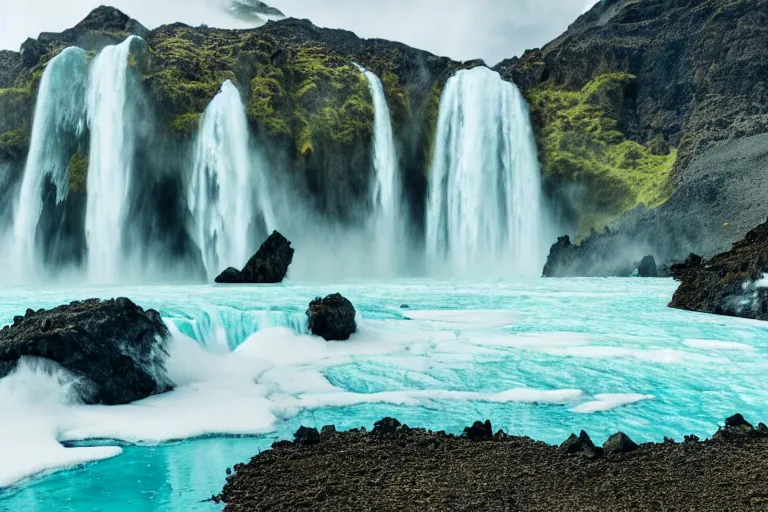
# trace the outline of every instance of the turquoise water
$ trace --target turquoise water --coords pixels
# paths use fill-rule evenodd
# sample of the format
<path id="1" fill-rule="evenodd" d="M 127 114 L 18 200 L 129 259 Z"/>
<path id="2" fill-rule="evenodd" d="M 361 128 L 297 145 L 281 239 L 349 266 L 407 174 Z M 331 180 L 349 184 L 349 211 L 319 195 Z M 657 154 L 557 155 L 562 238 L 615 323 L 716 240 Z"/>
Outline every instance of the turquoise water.
<path id="1" fill-rule="evenodd" d="M 249 459 L 276 439 L 289 437 L 301 424 L 319 427 L 330 422 L 341 428 L 367 426 L 384 416 L 395 416 L 406 423 L 457 432 L 476 419 L 491 419 L 495 427 L 556 444 L 583 427 L 599 443 L 620 428 L 637 441 L 660 441 L 664 436 L 681 439 L 684 434 L 711 435 L 726 416 L 739 411 L 752 421 L 768 420 L 768 391 L 762 382 L 768 366 L 767 328 L 763 323 L 670 310 L 666 307 L 677 285 L 671 280 L 613 279 L 464 281 L 409 280 L 328 285 L 292 283 L 273 287 L 152 286 L 111 288 L 7 289 L 0 291 L 0 324 L 29 308 L 49 307 L 80 298 L 127 296 L 144 306 L 158 308 L 176 333 L 168 366 L 179 387 L 174 393 L 120 408 L 78 406 L 65 391 L 66 379 L 33 366 L 0 382 L 0 477 L 14 482 L 0 493 L 0 510 L 219 510 L 208 499 L 223 487 L 226 468 Z M 350 298 L 360 311 L 360 332 L 347 343 L 327 344 L 305 334 L 304 311 L 311 298 L 338 291 Z M 67 464 L 93 460 L 72 468 Z"/>

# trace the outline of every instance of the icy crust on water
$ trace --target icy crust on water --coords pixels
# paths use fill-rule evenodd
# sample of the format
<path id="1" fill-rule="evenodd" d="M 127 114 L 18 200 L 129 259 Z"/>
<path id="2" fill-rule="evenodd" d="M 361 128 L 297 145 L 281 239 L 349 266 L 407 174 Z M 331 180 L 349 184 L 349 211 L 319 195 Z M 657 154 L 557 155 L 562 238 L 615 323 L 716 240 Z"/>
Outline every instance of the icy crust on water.
<path id="1" fill-rule="evenodd" d="M 671 280 L 572 280 L 467 281 L 414 280 L 328 285 L 290 283 L 266 287 L 161 286 L 66 289 L 8 289 L 0 291 L 0 323 L 9 323 L 19 312 L 90 297 L 128 296 L 145 307 L 158 308 L 173 332 L 167 368 L 178 387 L 170 393 L 120 407 L 82 406 L 79 398 L 88 386 L 48 361 L 26 360 L 0 384 L 0 487 L 16 485 L 31 476 L 117 455 L 118 466 L 142 459 L 140 446 L 212 435 L 258 436 L 261 450 L 274 439 L 287 437 L 301 424 L 335 423 L 344 428 L 369 424 L 387 414 L 410 423 L 458 433 L 471 420 L 490 418 L 498 429 L 555 443 L 584 427 L 598 442 L 620 429 L 640 442 L 690 434 L 709 435 L 721 419 L 737 411 L 758 419 L 768 416 L 768 392 L 762 384 L 766 361 L 764 325 L 666 309 L 675 285 Z M 311 298 L 338 291 L 351 299 L 360 313 L 359 332 L 348 342 L 331 344 L 307 334 L 304 309 Z M 199 468 L 210 456 L 211 441 L 198 439 L 162 448 L 163 453 L 201 453 L 180 463 L 165 461 L 177 472 L 202 471 L 206 476 L 192 485 L 178 474 L 177 485 L 192 487 L 196 498 L 203 499 L 219 489 L 223 475 Z M 228 439 L 215 446 L 233 454 L 217 467 L 241 462 L 258 451 L 245 439 Z M 79 482 L 98 473 L 104 462 L 69 476 Z M 17 488 L 9 500 L 21 500 L 25 492 Z"/>

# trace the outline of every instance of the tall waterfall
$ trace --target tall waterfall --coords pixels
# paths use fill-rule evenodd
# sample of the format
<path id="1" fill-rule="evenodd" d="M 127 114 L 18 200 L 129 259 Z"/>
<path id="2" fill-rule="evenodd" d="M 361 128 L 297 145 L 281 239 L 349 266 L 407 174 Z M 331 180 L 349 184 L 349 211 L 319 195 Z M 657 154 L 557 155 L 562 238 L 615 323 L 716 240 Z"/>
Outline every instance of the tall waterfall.
<path id="1" fill-rule="evenodd" d="M 126 218 L 127 196 L 129 190 L 134 148 L 134 129 L 132 120 L 127 118 L 126 113 L 128 99 L 127 84 L 127 70 L 131 44 L 136 37 L 132 35 L 121 44 L 104 48 L 95 60 L 91 69 L 88 96 L 88 121 L 91 133 L 87 186 L 88 192 L 87 196 L 85 229 L 88 248 L 88 262 L 89 278 L 101 282 L 118 281 L 123 255 L 122 240 Z"/>
<path id="2" fill-rule="evenodd" d="M 543 254 L 541 243 L 541 185 L 537 154 L 526 103 L 516 87 L 485 67 L 478 67 L 460 71 L 447 82 L 441 100 L 434 156 L 431 172 L 427 219 L 427 252 L 430 263 L 435 266 L 447 265 L 449 273 L 460 274 L 493 272 L 498 274 L 531 275 L 540 273 Z"/>
<path id="3" fill-rule="evenodd" d="M 64 50 L 48 63 L 41 80 L 34 117 L 29 150 L 13 222 L 12 241 L 13 261 L 11 269 L 16 276 L 35 275 L 40 262 L 36 245 L 36 232 L 43 210 L 42 197 L 44 187 L 48 178 L 55 185 L 58 203 L 65 199 L 69 191 L 68 170 L 69 162 L 77 136 L 81 135 L 85 128 L 85 96 L 87 80 L 87 53 L 79 48 L 72 47 Z"/>
<path id="4" fill-rule="evenodd" d="M 268 232 L 276 228 L 275 217 L 263 170 L 254 160 L 249 150 L 249 134 L 244 105 L 237 89 L 230 81 L 226 81 L 203 115 L 197 140 L 193 176 L 188 192 L 188 203 L 195 220 L 195 234 L 208 275 L 211 279 L 228 266 L 242 267 L 253 253 L 254 248 L 249 236 L 250 224 L 259 216 Z"/>
<path id="5" fill-rule="evenodd" d="M 373 183 L 371 200 L 373 205 L 375 248 L 375 256 L 384 260 L 381 265 L 396 265 L 397 246 L 402 245 L 402 240 L 398 239 L 401 213 L 400 208 L 400 191 L 398 161 L 389 109 L 381 80 L 376 74 L 358 66 L 367 79 L 373 102 L 374 114 L 373 165 L 375 175 Z"/>

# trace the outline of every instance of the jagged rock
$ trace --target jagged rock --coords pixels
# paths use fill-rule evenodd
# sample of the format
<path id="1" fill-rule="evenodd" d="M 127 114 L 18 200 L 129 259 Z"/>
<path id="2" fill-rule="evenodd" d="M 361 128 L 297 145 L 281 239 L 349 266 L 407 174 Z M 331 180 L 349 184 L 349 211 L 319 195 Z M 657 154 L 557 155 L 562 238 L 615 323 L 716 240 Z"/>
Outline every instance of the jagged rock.
<path id="1" fill-rule="evenodd" d="M 316 428 L 310 428 L 301 426 L 294 435 L 294 442 L 298 444 L 309 445 L 316 444 L 320 442 L 320 434 Z"/>
<path id="2" fill-rule="evenodd" d="M 13 325 L 0 329 L 0 373 L 6 373 L 22 357 L 29 356 L 52 360 L 74 374 L 86 379 L 90 392 L 86 399 L 87 403 L 99 403 L 109 405 L 125 404 L 167 391 L 172 387 L 165 370 L 167 354 L 165 347 L 169 332 L 157 311 L 145 310 L 124 297 L 114 300 L 93 299 L 36 312 L 29 309 L 24 317 L 16 316 Z"/>
<path id="3" fill-rule="evenodd" d="M 543 277 L 629 277 L 637 266 L 631 262 L 636 262 L 638 257 L 635 250 L 627 247 L 617 251 L 614 235 L 607 228 L 602 234 L 594 233 L 577 245 L 572 244 L 569 235 L 559 237 L 556 243 L 552 245 L 543 272 Z"/>
<path id="4" fill-rule="evenodd" d="M 656 262 L 653 256 L 649 255 L 644 257 L 641 261 L 637 268 L 639 277 L 654 278 L 658 276 Z"/>
<path id="5" fill-rule="evenodd" d="M 241 271 L 232 267 L 230 267 L 225 270 L 216 278 L 215 282 L 221 284 L 241 284 L 245 282 L 244 276 Z"/>
<path id="6" fill-rule="evenodd" d="M 488 440 L 493 438 L 492 426 L 490 420 L 486 420 L 485 423 L 477 421 L 470 427 L 466 427 L 464 430 L 464 436 L 473 441 L 477 441 Z"/>
<path id="7" fill-rule="evenodd" d="M 583 429 L 577 437 L 574 433 L 558 447 L 560 450 L 570 455 L 578 455 L 583 456 L 589 459 L 593 459 L 601 457 L 603 453 L 602 448 L 595 447 L 595 446 L 587 433 Z"/>
<path id="8" fill-rule="evenodd" d="M 673 297 L 670 307 L 694 311 L 764 320 L 768 320 L 768 288 L 757 285 L 768 270 L 768 221 L 751 231 L 728 252 L 719 254 L 702 263 L 697 257 L 691 256 L 683 266 L 673 266 L 673 274 L 681 283 Z"/>
<path id="9" fill-rule="evenodd" d="M 351 335 L 357 331 L 357 327 L 355 319 L 356 310 L 349 300 L 337 293 L 323 298 L 317 298 L 310 303 L 306 313 L 309 318 L 308 328 L 314 335 L 322 337 L 327 341 L 347 341 Z"/>
<path id="10" fill-rule="evenodd" d="M 232 268 L 228 268 L 215 279 L 216 283 L 223 284 L 239 284 L 243 283 L 254 284 L 273 284 L 283 282 L 293 258 L 294 250 L 291 246 L 291 242 L 275 230 L 265 241 L 254 256 L 248 261 L 242 271 Z"/>
<path id="11" fill-rule="evenodd" d="M 609 438 L 603 445 L 603 452 L 608 455 L 627 453 L 637 449 L 638 445 L 634 442 L 625 434 L 620 431 Z"/>
<path id="12" fill-rule="evenodd" d="M 375 423 L 373 428 L 372 433 L 380 435 L 388 435 L 395 434 L 401 426 L 401 424 L 396 418 L 387 417 Z"/>
<path id="13" fill-rule="evenodd" d="M 320 433 L 321 437 L 325 437 L 330 436 L 336 433 L 336 429 L 335 425 L 326 425 L 321 428 L 321 429 Z"/>
<path id="14" fill-rule="evenodd" d="M 730 417 L 725 420 L 725 427 L 744 429 L 748 430 L 752 430 L 753 426 L 745 420 L 741 414 L 738 413 Z"/>
<path id="15" fill-rule="evenodd" d="M 35 66 L 39 62 L 41 58 L 47 51 L 46 47 L 36 39 L 28 38 L 21 46 L 20 52 L 21 60 L 26 67 L 31 68 Z"/>
<path id="16" fill-rule="evenodd" d="M 684 272 L 690 269 L 695 268 L 701 265 L 703 258 L 695 254 L 691 254 L 681 263 L 676 263 L 670 266 L 669 270 L 672 276 L 675 277 L 681 276 Z"/>
<path id="17" fill-rule="evenodd" d="M 713 435 L 713 440 L 739 441 L 744 439 L 762 437 L 768 434 L 768 428 L 761 422 L 756 430 L 749 422 L 747 422 L 741 414 L 736 414 L 726 419 L 724 427 L 720 427 L 717 432 Z"/>

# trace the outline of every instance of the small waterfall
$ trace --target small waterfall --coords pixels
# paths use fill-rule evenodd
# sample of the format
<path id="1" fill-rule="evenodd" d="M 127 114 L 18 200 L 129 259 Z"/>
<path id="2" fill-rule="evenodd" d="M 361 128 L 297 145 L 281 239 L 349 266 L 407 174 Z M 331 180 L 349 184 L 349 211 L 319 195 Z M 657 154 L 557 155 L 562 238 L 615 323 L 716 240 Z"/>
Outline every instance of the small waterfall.
<path id="1" fill-rule="evenodd" d="M 276 228 L 275 217 L 263 170 L 254 160 L 249 150 L 249 135 L 245 109 L 238 90 L 230 81 L 226 81 L 219 92 L 208 106 L 202 118 L 197 140 L 193 175 L 188 192 L 188 203 L 195 220 L 195 236 L 202 253 L 203 261 L 209 278 L 213 278 L 227 266 L 242 267 L 253 254 L 254 246 L 248 235 L 252 222 L 258 215 L 269 233 Z"/>
<path id="2" fill-rule="evenodd" d="M 88 267 L 90 279 L 99 282 L 111 282 L 119 280 L 123 258 L 122 243 L 126 213 L 127 194 L 129 190 L 134 148 L 134 127 L 126 115 L 128 96 L 127 88 L 129 54 L 133 40 L 138 38 L 131 36 L 121 44 L 104 48 L 95 60 L 91 69 L 88 96 L 88 121 L 91 133 L 89 163 L 87 179 L 87 196 L 85 229 L 88 248 Z"/>
<path id="3" fill-rule="evenodd" d="M 56 187 L 57 202 L 62 202 L 67 197 L 69 189 L 68 170 L 69 162 L 78 138 L 85 130 L 85 98 L 87 79 L 87 53 L 79 48 L 71 47 L 64 50 L 48 63 L 41 80 L 35 110 L 29 151 L 13 220 L 12 242 L 13 262 L 11 266 L 14 276 L 28 277 L 35 275 L 39 264 L 39 253 L 36 249 L 36 232 L 43 211 L 42 196 L 46 181 L 50 180 Z"/>
<path id="4" fill-rule="evenodd" d="M 373 143 L 374 157 L 373 165 L 375 173 L 371 199 L 374 209 L 376 256 L 386 260 L 382 263 L 391 265 L 395 263 L 392 258 L 396 256 L 395 248 L 403 242 L 397 238 L 400 234 L 399 224 L 401 211 L 400 206 L 400 192 L 398 163 L 389 109 L 381 81 L 377 75 L 361 67 L 357 66 L 364 74 L 368 82 L 373 101 L 374 111 L 374 139 Z"/>
<path id="5" fill-rule="evenodd" d="M 477 67 L 471 70 L 461 70 L 447 82 L 441 100 L 433 163 L 431 171 L 427 221 L 427 253 L 430 263 L 436 266 L 447 266 L 448 272 L 455 274 L 492 273 L 502 275 L 539 275 L 543 260 L 541 229 L 541 184 L 537 154 L 526 103 L 515 85 L 502 80 L 499 74 L 484 67 Z"/>

